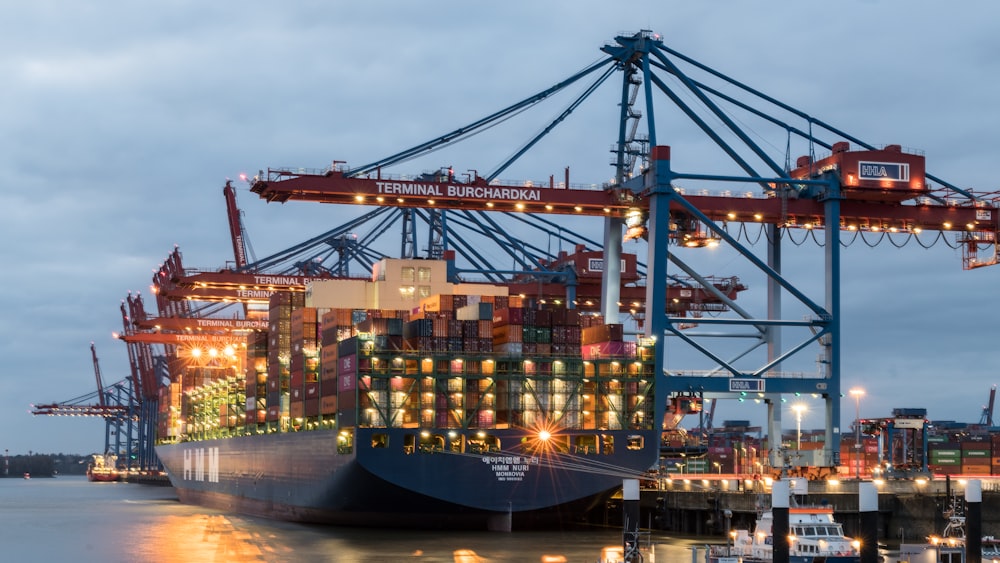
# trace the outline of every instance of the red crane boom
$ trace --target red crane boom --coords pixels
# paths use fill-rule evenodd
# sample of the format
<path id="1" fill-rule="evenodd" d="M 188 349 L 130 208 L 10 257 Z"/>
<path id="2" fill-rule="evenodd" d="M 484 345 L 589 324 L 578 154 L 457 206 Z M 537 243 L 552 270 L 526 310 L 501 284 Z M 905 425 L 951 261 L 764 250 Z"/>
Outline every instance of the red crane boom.
<path id="1" fill-rule="evenodd" d="M 236 268 L 240 269 L 247 265 L 247 247 L 245 233 L 241 218 L 241 214 L 236 201 L 236 192 L 231 180 L 227 180 L 223 191 L 226 203 L 227 213 L 234 254 Z"/>
<path id="2" fill-rule="evenodd" d="M 101 408 L 105 407 L 106 403 L 104 394 L 102 378 L 98 359 L 96 352 L 95 344 L 92 341 L 91 346 L 92 358 L 97 387 L 98 397 L 98 403 Z"/>
<path id="3" fill-rule="evenodd" d="M 990 202 L 948 199 L 932 192 L 926 185 L 923 156 L 904 153 L 895 144 L 880 150 L 850 151 L 846 143 L 837 143 L 833 156 L 814 163 L 800 162 L 787 183 L 771 184 L 761 193 L 707 195 L 679 193 L 711 221 L 770 224 L 806 229 L 823 228 L 825 217 L 825 201 L 797 185 L 794 180 L 815 178 L 817 173 L 835 166 L 843 173 L 840 212 L 841 228 L 848 231 L 918 234 L 923 231 L 955 232 L 966 247 L 962 265 L 967 269 L 996 264 L 997 256 L 982 259 L 976 255 L 979 245 L 997 245 L 1000 218 Z M 364 205 L 563 214 L 628 218 L 632 213 L 641 216 L 649 205 L 643 194 L 611 185 L 571 186 L 567 184 L 524 182 L 518 185 L 497 184 L 476 176 L 464 181 L 446 173 L 426 175 L 417 180 L 388 177 L 349 177 L 346 169 L 335 167 L 316 171 L 269 169 L 266 177 L 253 179 L 250 190 L 269 202 L 285 202 L 291 200 Z M 676 236 L 687 246 L 698 245 L 696 225 L 686 225 L 687 212 L 679 202 L 671 203 L 671 215 L 680 227 Z M 888 181 L 870 175 L 869 167 L 899 169 L 905 181 Z"/>

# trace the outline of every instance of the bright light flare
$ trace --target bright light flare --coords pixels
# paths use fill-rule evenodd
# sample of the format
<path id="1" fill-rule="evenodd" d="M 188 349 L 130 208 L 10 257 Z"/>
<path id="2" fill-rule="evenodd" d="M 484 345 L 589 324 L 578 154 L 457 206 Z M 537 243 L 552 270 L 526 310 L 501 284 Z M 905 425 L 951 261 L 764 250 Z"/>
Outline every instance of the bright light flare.
<path id="1" fill-rule="evenodd" d="M 528 429 L 528 433 L 522 440 L 522 446 L 526 452 L 537 453 L 541 454 L 548 453 L 556 453 L 559 449 L 558 440 L 554 439 L 557 433 L 558 428 L 550 422 L 543 421 L 535 424 L 532 428 Z"/>

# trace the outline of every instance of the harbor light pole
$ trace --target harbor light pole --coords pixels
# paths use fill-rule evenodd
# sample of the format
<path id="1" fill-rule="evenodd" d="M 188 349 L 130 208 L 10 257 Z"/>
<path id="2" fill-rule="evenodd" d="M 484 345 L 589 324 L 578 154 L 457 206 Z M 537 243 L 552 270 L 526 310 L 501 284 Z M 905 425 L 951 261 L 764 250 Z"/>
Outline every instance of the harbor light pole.
<path id="1" fill-rule="evenodd" d="M 860 399 L 865 394 L 865 390 L 861 388 L 853 388 L 848 392 L 855 397 L 856 405 L 856 417 L 855 424 L 856 428 L 855 449 L 856 478 L 860 481 L 861 448 L 860 435 Z"/>
<path id="2" fill-rule="evenodd" d="M 801 427 L 802 413 L 806 410 L 806 406 L 802 403 L 798 403 L 791 406 L 796 415 L 796 429 L 797 433 L 796 446 L 796 450 L 801 450 Z"/>

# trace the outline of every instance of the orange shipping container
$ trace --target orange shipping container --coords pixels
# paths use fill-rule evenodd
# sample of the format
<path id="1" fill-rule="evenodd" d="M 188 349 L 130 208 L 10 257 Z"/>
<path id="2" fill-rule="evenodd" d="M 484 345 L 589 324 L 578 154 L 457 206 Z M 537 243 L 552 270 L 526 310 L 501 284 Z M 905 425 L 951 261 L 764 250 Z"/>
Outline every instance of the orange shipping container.
<path id="1" fill-rule="evenodd" d="M 991 472 L 991 466 L 987 464 L 962 464 L 962 474 L 967 475 L 989 475 Z"/>
<path id="2" fill-rule="evenodd" d="M 446 295 L 436 294 L 423 299 L 420 302 L 420 308 L 426 312 L 431 312 L 450 311 L 454 309 L 453 303 L 454 301 L 454 296 L 450 295 Z"/>
<path id="3" fill-rule="evenodd" d="M 522 342 L 523 336 L 523 326 L 518 324 L 511 324 L 507 325 L 499 326 L 494 325 L 492 332 L 493 340 L 493 344 L 506 343 L 518 343 Z"/>

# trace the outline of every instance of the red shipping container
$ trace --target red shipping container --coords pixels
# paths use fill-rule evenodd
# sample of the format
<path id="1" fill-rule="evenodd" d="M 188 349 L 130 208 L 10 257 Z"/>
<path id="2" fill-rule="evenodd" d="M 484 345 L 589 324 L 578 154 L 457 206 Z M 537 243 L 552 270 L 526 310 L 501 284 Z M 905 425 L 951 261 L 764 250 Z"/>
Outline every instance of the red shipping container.
<path id="1" fill-rule="evenodd" d="M 535 318 L 534 322 L 535 326 L 542 327 L 551 327 L 553 323 L 552 318 L 552 312 L 549 310 L 543 310 L 545 309 L 535 311 Z"/>
<path id="2" fill-rule="evenodd" d="M 318 397 L 314 399 L 307 399 L 304 404 L 304 408 L 305 416 L 318 416 L 320 409 L 320 401 Z"/>
<path id="3" fill-rule="evenodd" d="M 335 377 L 332 378 L 325 378 L 320 381 L 320 393 L 322 397 L 331 396 L 337 396 L 339 380 Z"/>
<path id="4" fill-rule="evenodd" d="M 519 325 L 524 324 L 525 313 L 523 308 L 510 307 L 512 308 L 494 309 L 493 320 L 494 325 L 501 325 L 514 324 Z"/>
<path id="5" fill-rule="evenodd" d="M 622 357 L 625 353 L 626 348 L 624 342 L 599 342 L 601 343 L 585 344 L 581 345 L 581 355 L 583 359 L 589 360 L 612 357 Z"/>

